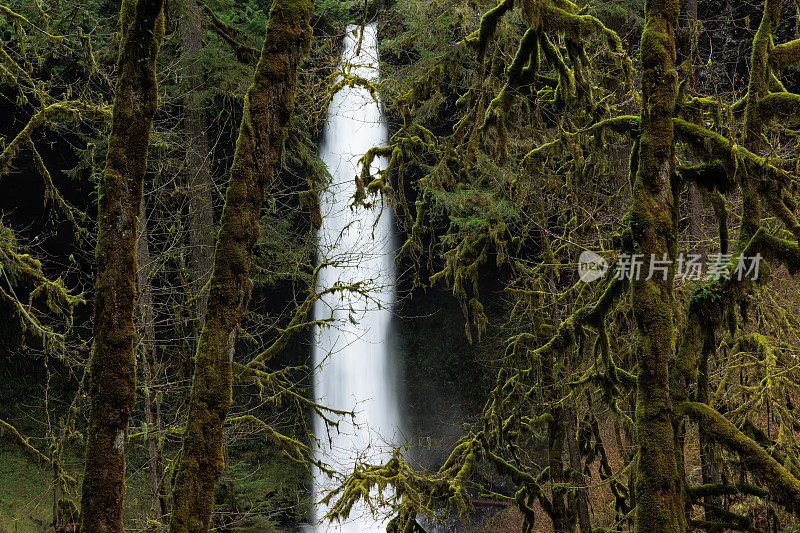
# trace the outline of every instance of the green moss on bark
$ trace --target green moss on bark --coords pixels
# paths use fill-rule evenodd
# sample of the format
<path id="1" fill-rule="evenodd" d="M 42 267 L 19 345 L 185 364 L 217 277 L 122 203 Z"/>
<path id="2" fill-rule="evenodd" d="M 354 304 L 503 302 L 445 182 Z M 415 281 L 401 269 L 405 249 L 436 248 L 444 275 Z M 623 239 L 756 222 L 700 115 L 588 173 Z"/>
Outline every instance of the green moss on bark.
<path id="1" fill-rule="evenodd" d="M 119 77 L 116 87 L 107 157 L 99 191 L 94 327 L 94 348 L 90 364 L 91 386 L 90 390 L 91 404 L 81 505 L 81 530 L 88 533 L 123 532 L 122 507 L 125 490 L 125 460 L 124 451 L 129 418 L 135 399 L 136 368 L 134 314 L 137 226 L 152 122 L 158 103 L 155 63 L 163 36 L 163 0 L 125 0 L 122 5 L 121 18 L 124 36 L 118 62 Z"/>
<path id="2" fill-rule="evenodd" d="M 271 7 L 264 43 L 252 85 L 246 94 L 243 116 L 230 176 L 214 258 L 207 312 L 196 355 L 189 410 L 182 451 L 173 488 L 174 508 L 170 524 L 171 533 L 205 532 L 210 531 L 214 500 L 214 486 L 224 467 L 222 445 L 224 421 L 231 404 L 232 392 L 232 360 L 236 329 L 249 298 L 251 287 L 249 276 L 253 248 L 259 236 L 259 219 L 266 185 L 271 182 L 294 104 L 296 72 L 301 56 L 307 49 L 311 34 L 309 21 L 315 4 L 310 0 L 276 0 Z"/>
<path id="3" fill-rule="evenodd" d="M 643 533 L 667 532 L 678 533 L 686 530 L 682 492 L 682 476 L 676 450 L 677 442 L 671 415 L 672 408 L 669 390 L 668 364 L 675 354 L 675 338 L 672 308 L 672 283 L 674 274 L 671 270 L 666 279 L 640 279 L 632 281 L 631 303 L 638 327 L 638 335 L 635 350 L 639 371 L 637 383 L 636 416 L 639 457 L 636 475 L 636 531 Z M 674 67 L 675 55 L 674 34 L 677 23 L 678 2 L 671 0 L 648 0 L 646 7 L 646 21 L 641 43 L 643 73 L 642 78 L 642 95 L 641 136 L 638 154 L 638 168 L 633 184 L 633 203 L 631 211 L 631 225 L 634 241 L 638 246 L 634 251 L 648 257 L 676 256 L 675 222 L 676 204 L 672 180 L 674 169 L 674 148 L 673 117 L 677 92 L 677 74 Z"/>
<path id="4" fill-rule="evenodd" d="M 677 410 L 697 421 L 710 437 L 739 455 L 748 471 L 765 484 L 769 490 L 770 495 L 794 513 L 800 513 L 800 481 L 772 457 L 759 445 L 740 431 L 726 418 L 705 404 L 694 402 L 686 402 L 679 405 Z"/>

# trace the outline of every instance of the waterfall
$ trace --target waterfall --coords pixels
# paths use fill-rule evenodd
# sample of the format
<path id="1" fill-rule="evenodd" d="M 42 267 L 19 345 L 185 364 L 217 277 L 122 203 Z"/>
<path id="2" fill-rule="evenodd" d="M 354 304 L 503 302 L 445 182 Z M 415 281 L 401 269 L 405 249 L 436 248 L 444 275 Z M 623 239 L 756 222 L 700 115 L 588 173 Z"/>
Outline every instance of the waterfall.
<path id="1" fill-rule="evenodd" d="M 370 147 L 387 144 L 387 133 L 379 103 L 364 87 L 343 87 L 334 95 L 329 107 L 320 153 L 333 179 L 321 196 L 323 223 L 318 233 L 319 261 L 332 263 L 320 270 L 317 285 L 318 291 L 339 284 L 363 283 L 364 294 L 346 290 L 324 296 L 314 305 L 315 320 L 334 318 L 330 325 L 316 328 L 313 361 L 315 366 L 314 387 L 316 401 L 325 406 L 356 413 L 355 426 L 347 416 L 341 420 L 339 428 L 328 431 L 319 416 L 314 421 L 314 433 L 321 444 L 316 457 L 343 473 L 351 472 L 356 461 L 383 462 L 391 456 L 392 444 L 396 443 L 399 424 L 396 379 L 388 344 L 395 280 L 391 211 L 379 198 L 373 208 L 351 208 L 355 188 L 355 179 L 360 173 L 359 159 Z M 363 27 L 351 25 L 347 29 L 341 63 L 344 70 L 366 79 L 378 80 L 377 27 L 371 24 Z M 358 533 L 385 531 L 381 518 L 373 519 L 365 507 L 354 506 L 347 522 L 317 525 L 314 532 Z M 313 498 L 316 503 L 337 482 L 314 470 Z M 385 159 L 377 158 L 372 167 L 372 175 L 387 164 Z M 314 519 L 319 520 L 325 513 L 325 509 L 316 509 Z"/>

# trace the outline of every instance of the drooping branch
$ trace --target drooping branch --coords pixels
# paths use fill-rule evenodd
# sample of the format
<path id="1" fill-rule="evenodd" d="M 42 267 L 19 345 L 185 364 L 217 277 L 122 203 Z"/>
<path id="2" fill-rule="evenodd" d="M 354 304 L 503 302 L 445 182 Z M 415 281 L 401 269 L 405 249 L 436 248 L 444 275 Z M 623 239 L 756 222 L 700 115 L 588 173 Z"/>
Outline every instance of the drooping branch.
<path id="1" fill-rule="evenodd" d="M 33 142 L 29 139 L 27 144 L 34 157 L 34 163 L 37 170 L 42 177 L 45 187 L 45 205 L 48 200 L 52 201 L 72 225 L 76 234 L 83 234 L 87 230 L 79 225 L 78 220 L 82 222 L 86 220 L 86 214 L 73 206 L 64 199 L 55 185 L 42 157 L 36 148 Z"/>
<path id="2" fill-rule="evenodd" d="M 611 53 L 615 55 L 616 61 L 620 64 L 626 86 L 630 86 L 633 77 L 632 62 L 623 48 L 621 40 L 616 32 L 608 28 L 598 19 L 591 15 L 571 13 L 561 7 L 553 6 L 547 12 L 543 23 L 548 30 L 561 31 L 578 42 L 593 34 L 604 36 Z"/>
<path id="3" fill-rule="evenodd" d="M 4 149 L 0 155 L 0 178 L 7 173 L 11 162 L 22 146 L 30 140 L 34 132 L 49 122 L 64 118 L 74 118 L 81 117 L 93 120 L 104 120 L 109 118 L 110 114 L 108 110 L 79 101 L 69 101 L 52 104 L 39 111 L 30 119 L 26 125 Z"/>
<path id="4" fill-rule="evenodd" d="M 37 464 L 53 466 L 53 460 L 49 457 L 30 444 L 29 439 L 23 436 L 15 427 L 4 420 L 0 419 L 0 436 L 6 433 L 10 435 L 16 443 L 20 445 L 27 455 L 29 455 Z M 56 467 L 66 483 L 72 486 L 76 485 L 77 481 L 71 476 L 64 473 L 60 465 L 56 465 Z"/>
<path id="5" fill-rule="evenodd" d="M 552 141 L 543 144 L 533 149 L 526 154 L 522 161 L 522 165 L 529 167 L 540 159 L 546 157 L 567 145 L 575 139 L 583 135 L 598 134 L 603 131 L 608 130 L 620 135 L 629 134 L 635 136 L 639 134 L 640 118 L 634 115 L 624 115 L 603 120 L 576 132 L 568 132 L 562 131 L 558 138 Z"/>
<path id="6" fill-rule="evenodd" d="M 61 44 L 64 38 L 60 36 L 53 35 L 33 23 L 22 15 L 13 11 L 5 5 L 0 4 L 0 15 L 5 16 L 7 20 L 27 26 L 57 44 Z"/>
<path id="7" fill-rule="evenodd" d="M 511 65 L 507 70 L 507 80 L 497 97 L 492 100 L 487 108 L 481 129 L 485 129 L 493 124 L 497 125 L 505 121 L 505 116 L 513 102 L 514 94 L 530 76 L 528 71 L 524 77 L 522 73 L 528 69 L 535 75 L 539 69 L 538 60 L 539 45 L 538 40 L 538 32 L 530 27 L 524 34 Z"/>
<path id="8" fill-rule="evenodd" d="M 612 306 L 623 293 L 628 284 L 627 280 L 614 277 L 608 284 L 596 303 L 580 308 L 563 321 L 553 337 L 547 342 L 529 354 L 530 361 L 536 361 L 558 350 L 563 350 L 570 346 L 575 339 L 579 328 L 586 326 L 598 328 Z M 514 343 L 512 338 L 507 350 L 514 350 Z"/>
<path id="9" fill-rule="evenodd" d="M 701 424 L 709 436 L 740 456 L 745 466 L 753 475 L 764 483 L 774 498 L 792 512 L 800 512 L 800 480 L 791 475 L 789 471 L 774 459 L 759 445 L 740 431 L 727 419 L 715 410 L 705 404 L 694 402 L 686 402 L 681 404 L 676 408 L 676 412 L 688 416 Z"/>
<path id="10" fill-rule="evenodd" d="M 19 83 L 17 78 L 21 77 L 27 82 L 30 87 L 34 87 L 37 85 L 31 78 L 28 72 L 19 65 L 6 51 L 4 46 L 0 42 L 0 59 L 9 66 L 11 70 L 7 68 L 3 67 L 4 74 L 9 79 L 14 80 L 15 83 Z M 34 92 L 41 95 L 41 91 L 38 91 L 34 88 Z"/>
<path id="11" fill-rule="evenodd" d="M 237 58 L 240 62 L 253 66 L 257 64 L 260 54 L 260 50 L 242 42 L 235 37 L 237 30 L 230 26 L 220 19 L 208 5 L 201 0 L 197 0 L 197 3 L 201 8 L 209 20 L 207 25 L 234 50 Z"/>
<path id="12" fill-rule="evenodd" d="M 226 427 L 233 427 L 255 433 L 264 437 L 273 448 L 280 451 L 288 458 L 292 461 L 301 464 L 316 462 L 311 451 L 307 445 L 292 437 L 288 437 L 277 431 L 264 421 L 252 415 L 243 415 L 226 420 Z"/>
<path id="13" fill-rule="evenodd" d="M 335 418 L 351 417 L 355 416 L 353 411 L 346 411 L 325 406 L 307 398 L 297 391 L 297 384 L 288 379 L 287 373 L 299 370 L 303 367 L 285 367 L 275 372 L 266 372 L 259 369 L 240 364 L 234 361 L 232 365 L 233 376 L 236 381 L 242 383 L 254 383 L 261 389 L 268 387 L 275 391 L 271 396 L 262 398 L 267 402 L 279 403 L 283 397 L 289 397 L 297 403 L 314 411 L 324 422 L 329 427 L 338 427 L 338 422 Z"/>
<path id="14" fill-rule="evenodd" d="M 271 345 L 256 356 L 246 366 L 250 368 L 255 368 L 264 364 L 284 349 L 294 334 L 304 329 L 318 325 L 328 324 L 332 319 L 327 319 L 308 321 L 306 319 L 314 303 L 324 296 L 338 292 L 361 292 L 361 283 L 348 284 L 350 285 L 337 284 L 317 292 L 312 291 L 301 304 L 297 307 L 292 318 L 287 326 L 278 330 L 279 336 Z"/>

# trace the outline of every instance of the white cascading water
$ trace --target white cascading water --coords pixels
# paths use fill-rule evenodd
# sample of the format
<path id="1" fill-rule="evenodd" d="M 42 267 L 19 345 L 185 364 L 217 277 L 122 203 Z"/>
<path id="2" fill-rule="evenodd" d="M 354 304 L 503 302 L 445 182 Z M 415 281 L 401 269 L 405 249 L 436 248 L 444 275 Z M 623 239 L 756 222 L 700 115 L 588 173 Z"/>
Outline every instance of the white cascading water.
<path id="1" fill-rule="evenodd" d="M 346 416 L 337 429 L 327 429 L 319 416 L 314 421 L 314 431 L 321 444 L 317 457 L 340 472 L 351 472 L 356 461 L 378 463 L 389 459 L 398 434 L 399 422 L 396 377 L 388 345 L 395 280 L 391 211 L 379 198 L 373 208 L 351 207 L 356 188 L 355 180 L 361 171 L 359 160 L 369 148 L 386 144 L 388 135 L 379 104 L 364 87 L 343 87 L 334 95 L 330 104 L 320 154 L 333 179 L 321 196 L 322 226 L 318 233 L 319 261 L 334 263 L 320 270 L 317 289 L 363 282 L 368 296 L 348 291 L 326 295 L 314 305 L 315 320 L 335 318 L 331 326 L 317 327 L 313 354 L 315 400 L 324 406 L 356 413 L 355 424 Z M 362 78 L 376 81 L 379 73 L 376 24 L 347 27 L 341 64 L 343 69 Z M 342 522 L 320 523 L 313 527 L 314 532 L 363 533 L 386 531 L 382 518 L 373 518 L 365 507 L 354 506 L 349 519 Z M 313 493 L 315 503 L 337 483 L 315 470 Z M 372 175 L 385 166 L 386 160 L 378 157 L 372 166 Z M 326 508 L 315 509 L 314 522 L 325 516 Z"/>

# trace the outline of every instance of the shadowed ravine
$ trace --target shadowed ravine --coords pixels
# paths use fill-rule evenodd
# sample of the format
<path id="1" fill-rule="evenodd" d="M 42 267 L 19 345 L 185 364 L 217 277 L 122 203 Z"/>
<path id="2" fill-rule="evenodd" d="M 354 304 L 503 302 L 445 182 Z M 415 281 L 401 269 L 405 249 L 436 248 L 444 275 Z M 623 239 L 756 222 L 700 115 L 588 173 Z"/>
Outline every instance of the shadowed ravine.
<path id="1" fill-rule="evenodd" d="M 317 453 L 323 461 L 341 472 L 351 472 L 356 461 L 379 462 L 390 457 L 399 422 L 394 365 L 388 344 L 395 277 L 393 249 L 391 210 L 378 200 L 374 209 L 351 208 L 360 158 L 369 148 L 387 143 L 387 133 L 379 103 L 363 87 L 344 87 L 334 95 L 330 104 L 320 153 L 332 176 L 332 181 L 321 197 L 323 223 L 318 235 L 320 262 L 334 263 L 321 270 L 318 282 L 318 289 L 340 284 L 362 283 L 367 295 L 350 292 L 330 294 L 317 302 L 314 311 L 315 319 L 336 318 L 331 327 L 317 327 L 313 354 L 315 369 L 314 387 L 316 400 L 326 406 L 342 410 L 356 410 L 356 425 L 348 419 L 341 421 L 338 432 L 333 428 L 329 433 L 320 419 L 315 420 L 314 431 L 322 446 Z M 366 26 L 360 43 L 360 27 L 350 25 L 345 37 L 342 66 L 351 65 L 350 74 L 369 79 L 378 79 L 377 29 L 374 23 Z M 355 532 L 386 531 L 381 519 L 373 519 L 365 509 L 354 507 L 348 522 L 316 525 L 314 532 Z M 313 498 L 317 502 L 335 482 L 315 471 Z M 317 521 L 325 514 L 325 509 L 317 508 L 313 517 Z M 387 162 L 376 159 L 372 175 Z"/>

